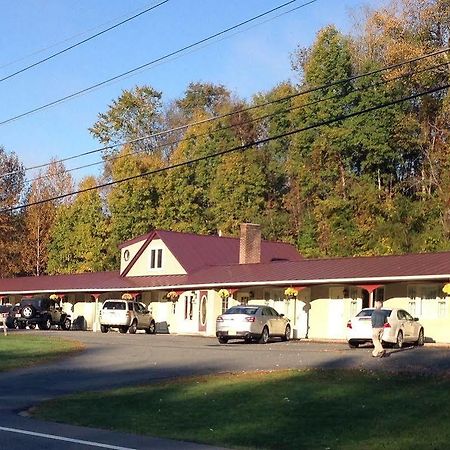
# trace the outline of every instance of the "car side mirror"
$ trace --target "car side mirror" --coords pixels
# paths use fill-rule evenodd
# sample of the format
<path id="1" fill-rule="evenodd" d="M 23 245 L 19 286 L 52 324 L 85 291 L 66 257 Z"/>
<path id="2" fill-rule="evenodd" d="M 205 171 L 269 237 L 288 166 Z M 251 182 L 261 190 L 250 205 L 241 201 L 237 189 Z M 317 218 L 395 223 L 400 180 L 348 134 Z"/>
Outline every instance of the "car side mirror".
<path id="1" fill-rule="evenodd" d="M 280 317 L 284 317 L 284 314 L 280 314 Z"/>
<path id="2" fill-rule="evenodd" d="M 416 321 L 419 321 L 419 318 L 416 317 L 412 320 Z"/>

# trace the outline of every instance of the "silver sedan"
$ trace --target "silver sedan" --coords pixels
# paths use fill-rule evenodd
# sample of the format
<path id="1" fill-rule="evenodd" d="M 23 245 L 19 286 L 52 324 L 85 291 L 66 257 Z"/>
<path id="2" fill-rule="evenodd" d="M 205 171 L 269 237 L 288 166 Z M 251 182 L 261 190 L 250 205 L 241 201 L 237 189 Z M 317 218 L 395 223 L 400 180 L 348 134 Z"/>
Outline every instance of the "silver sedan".
<path id="1" fill-rule="evenodd" d="M 239 305 L 230 308 L 224 313 L 217 317 L 216 324 L 216 335 L 220 343 L 226 343 L 231 339 L 242 339 L 248 342 L 255 340 L 263 344 L 267 343 L 270 337 L 279 337 L 285 341 L 290 340 L 291 331 L 291 327 L 287 318 L 283 314 L 279 314 L 276 310 L 268 306 L 262 305 Z"/>

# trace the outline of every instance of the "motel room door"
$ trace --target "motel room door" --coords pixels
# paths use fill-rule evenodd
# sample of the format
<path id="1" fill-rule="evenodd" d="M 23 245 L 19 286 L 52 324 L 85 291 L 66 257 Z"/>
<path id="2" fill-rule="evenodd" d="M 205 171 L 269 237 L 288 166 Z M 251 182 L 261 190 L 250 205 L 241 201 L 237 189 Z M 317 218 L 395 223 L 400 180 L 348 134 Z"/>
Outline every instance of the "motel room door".
<path id="1" fill-rule="evenodd" d="M 200 291 L 199 295 L 200 299 L 199 306 L 199 322 L 198 320 L 199 327 L 199 331 L 202 332 L 206 332 L 207 320 L 207 306 L 208 292 L 206 291 Z"/>
<path id="2" fill-rule="evenodd" d="M 327 338 L 336 339 L 341 339 L 345 338 L 346 332 L 344 316 L 344 304 L 343 287 L 330 287 L 329 292 L 328 320 L 328 334 Z"/>

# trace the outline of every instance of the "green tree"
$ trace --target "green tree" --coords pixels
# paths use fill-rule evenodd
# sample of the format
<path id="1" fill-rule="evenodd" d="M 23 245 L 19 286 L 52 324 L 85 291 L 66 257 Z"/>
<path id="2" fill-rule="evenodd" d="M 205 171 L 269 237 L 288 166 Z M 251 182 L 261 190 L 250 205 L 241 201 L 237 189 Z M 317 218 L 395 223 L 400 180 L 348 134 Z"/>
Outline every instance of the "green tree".
<path id="1" fill-rule="evenodd" d="M 114 100 L 105 113 L 99 113 L 97 121 L 89 130 L 91 134 L 103 144 L 108 145 L 126 142 L 142 138 L 162 131 L 164 123 L 162 109 L 162 93 L 148 86 L 143 86 L 128 90 L 124 90 L 117 100 Z M 132 148 L 139 151 L 153 152 L 154 148 L 158 146 L 160 140 L 157 136 L 136 141 L 131 144 Z M 111 153 L 118 153 L 116 150 Z M 106 155 L 112 152 L 105 152 Z"/>
<path id="2" fill-rule="evenodd" d="M 103 203 L 98 190 L 91 190 L 77 195 L 72 204 L 60 206 L 57 217 L 52 229 L 52 239 L 49 245 L 48 270 L 49 274 L 77 273 L 101 271 L 107 268 L 107 258 L 106 241 L 108 234 L 108 225 L 103 210 Z M 80 189 L 88 189 L 97 185 L 94 177 L 87 177 L 80 184 Z"/>
<path id="3" fill-rule="evenodd" d="M 124 241 L 147 232 L 155 227 L 160 194 L 158 176 L 152 175 L 135 178 L 129 181 L 118 183 L 111 188 L 107 195 L 108 213 L 110 217 L 110 232 L 108 240 L 108 253 L 111 265 L 118 263 L 117 245 Z M 132 176 L 138 176 L 150 171 L 161 167 L 163 163 L 157 155 L 140 154 L 136 155 L 131 150 L 130 146 L 125 146 L 111 165 L 111 177 L 114 182 Z"/>

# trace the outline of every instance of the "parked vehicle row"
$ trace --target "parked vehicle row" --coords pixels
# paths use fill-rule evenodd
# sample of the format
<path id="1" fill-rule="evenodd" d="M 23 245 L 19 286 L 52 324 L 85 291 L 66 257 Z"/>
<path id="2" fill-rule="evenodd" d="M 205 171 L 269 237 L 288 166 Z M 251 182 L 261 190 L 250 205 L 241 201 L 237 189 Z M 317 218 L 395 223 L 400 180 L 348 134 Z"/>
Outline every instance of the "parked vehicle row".
<path id="1" fill-rule="evenodd" d="M 38 328 L 44 330 L 49 330 L 52 326 L 56 326 L 60 329 L 65 330 L 69 330 L 72 324 L 71 316 L 62 310 L 58 302 L 52 299 L 45 297 L 22 298 L 16 305 L 0 305 L 0 313 L 6 316 L 5 321 L 7 327 L 13 329 Z M 144 330 L 149 334 L 156 334 L 156 324 L 152 315 L 145 304 L 135 301 L 119 299 L 111 299 L 104 302 L 100 311 L 99 316 L 101 331 L 106 334 L 112 328 L 117 329 L 121 333 L 127 333 L 134 334 L 138 330 Z"/>

